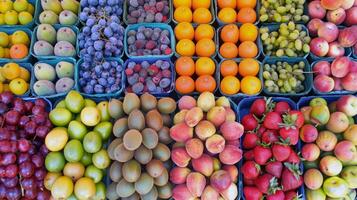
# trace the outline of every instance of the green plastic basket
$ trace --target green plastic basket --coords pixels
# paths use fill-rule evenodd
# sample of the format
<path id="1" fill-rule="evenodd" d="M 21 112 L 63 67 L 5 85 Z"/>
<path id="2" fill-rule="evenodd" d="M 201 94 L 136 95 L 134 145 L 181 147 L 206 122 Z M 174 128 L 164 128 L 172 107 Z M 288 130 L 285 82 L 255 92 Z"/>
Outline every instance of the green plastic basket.
<path id="1" fill-rule="evenodd" d="M 31 83 L 32 81 L 32 69 L 33 67 L 31 63 L 26 63 L 16 62 L 14 63 L 16 63 L 20 66 L 25 68 L 26 69 L 27 69 L 30 74 L 30 81 L 27 83 Z M 30 88 L 28 88 L 27 92 L 26 92 L 22 95 L 19 96 L 21 97 L 30 97 L 31 95 Z M 10 62 L 3 62 L 2 60 L 0 63 L 0 66 L 2 66 L 8 63 Z M 13 62 L 15 61 L 9 61 L 12 62 Z"/>
<path id="2" fill-rule="evenodd" d="M 17 31 L 24 31 L 28 36 L 31 42 L 32 38 L 32 34 L 33 35 L 31 30 L 27 28 L 8 28 L 0 27 L 0 32 L 4 32 L 8 34 L 8 35 L 12 34 Z M 29 45 L 29 50 L 28 54 L 25 58 L 19 59 L 1 58 L 0 57 L 0 62 L 29 62 L 30 58 L 30 47 Z"/>
<path id="3" fill-rule="evenodd" d="M 32 30 L 32 29 L 35 25 L 35 19 L 36 15 L 38 8 L 37 10 L 37 5 L 36 5 L 38 0 L 28 0 L 28 3 L 32 4 L 34 8 L 33 18 L 31 22 L 25 25 L 7 25 L 3 24 L 5 25 L 0 25 L 0 28 L 28 28 Z"/>

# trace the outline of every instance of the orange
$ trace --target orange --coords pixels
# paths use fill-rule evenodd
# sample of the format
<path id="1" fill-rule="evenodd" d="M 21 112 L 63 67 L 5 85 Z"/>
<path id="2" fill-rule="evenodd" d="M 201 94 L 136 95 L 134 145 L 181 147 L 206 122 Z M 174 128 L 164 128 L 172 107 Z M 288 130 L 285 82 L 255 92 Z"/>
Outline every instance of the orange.
<path id="1" fill-rule="evenodd" d="M 21 72 L 21 70 L 20 66 L 16 63 L 9 63 L 5 64 L 1 70 L 1 75 L 5 78 L 9 80 L 12 80 L 20 76 Z"/>
<path id="2" fill-rule="evenodd" d="M 261 82 L 257 77 L 253 76 L 245 76 L 241 81 L 241 91 L 245 94 L 249 95 L 253 95 L 259 93 L 261 89 Z"/>
<path id="3" fill-rule="evenodd" d="M 215 71 L 215 65 L 214 61 L 210 58 L 206 57 L 201 57 L 196 61 L 195 65 L 195 69 L 196 73 L 198 76 L 205 75 L 213 75 Z"/>
<path id="4" fill-rule="evenodd" d="M 238 79 L 234 76 L 227 76 L 223 78 L 220 84 L 220 88 L 222 92 L 223 93 L 229 95 L 237 94 L 239 92 L 240 88 L 240 83 Z"/>
<path id="5" fill-rule="evenodd" d="M 250 58 L 245 58 L 247 59 L 242 59 L 239 64 L 239 73 L 242 77 L 249 76 L 256 76 L 258 74 L 259 70 L 259 64 L 257 60 Z"/>
<path id="6" fill-rule="evenodd" d="M 256 22 L 257 16 L 255 10 L 252 8 L 246 8 L 248 7 L 240 9 L 237 15 L 237 22 L 242 23 L 252 23 Z"/>
<path id="7" fill-rule="evenodd" d="M 258 33 L 258 29 L 254 24 L 250 23 L 245 23 L 240 27 L 240 31 L 239 38 L 241 42 L 246 41 L 255 41 L 257 39 Z"/>
<path id="8" fill-rule="evenodd" d="M 214 28 L 211 25 L 207 24 L 201 24 L 199 25 L 198 25 L 195 31 L 195 40 L 198 41 L 205 38 L 209 39 L 213 39 L 213 38 L 215 34 Z"/>
<path id="9" fill-rule="evenodd" d="M 176 45 L 176 50 L 179 55 L 184 56 L 193 56 L 195 53 L 195 45 L 193 41 L 188 39 L 181 39 Z"/>
<path id="10" fill-rule="evenodd" d="M 235 10 L 232 8 L 227 8 L 229 7 L 221 9 L 218 13 L 218 17 L 220 21 L 221 20 L 224 23 L 232 23 L 236 22 L 236 18 L 237 14 Z"/>
<path id="11" fill-rule="evenodd" d="M 195 10 L 200 8 L 204 8 L 208 9 L 210 7 L 211 3 L 211 1 L 209 0 L 192 0 L 192 8 Z"/>
<path id="12" fill-rule="evenodd" d="M 218 7 L 221 8 L 225 8 L 227 7 L 235 9 L 236 7 L 236 0 L 217 0 Z"/>
<path id="13" fill-rule="evenodd" d="M 177 25 L 174 30 L 175 35 L 178 41 L 179 40 L 184 39 L 188 39 L 193 40 L 195 31 L 191 23 L 187 22 L 182 22 L 178 24 Z"/>
<path id="14" fill-rule="evenodd" d="M 177 8 L 182 6 L 186 7 L 191 8 L 191 0 L 174 0 L 173 3 L 174 7 Z"/>
<path id="15" fill-rule="evenodd" d="M 228 76 L 236 76 L 239 70 L 238 68 L 238 64 L 233 60 L 225 60 L 221 63 L 220 68 L 220 72 L 223 77 Z"/>
<path id="16" fill-rule="evenodd" d="M 229 42 L 225 42 L 225 43 L 221 45 L 220 50 L 219 50 L 222 57 L 225 58 L 229 59 L 236 58 L 238 55 L 238 50 L 237 46 L 233 43 Z"/>
<path id="17" fill-rule="evenodd" d="M 196 55 L 200 57 L 210 57 L 215 53 L 216 47 L 214 41 L 210 39 L 200 39 L 196 44 Z"/>
<path id="18" fill-rule="evenodd" d="M 20 78 L 28 82 L 29 80 L 30 82 L 30 72 L 26 69 L 22 67 L 20 67 L 20 73 L 19 78 Z"/>
<path id="19" fill-rule="evenodd" d="M 192 58 L 183 56 L 178 58 L 175 63 L 175 68 L 178 75 L 185 76 L 192 76 L 194 74 L 195 70 L 195 64 Z"/>
<path id="20" fill-rule="evenodd" d="M 214 91 L 216 87 L 216 82 L 214 78 L 212 76 L 208 75 L 202 75 L 197 78 L 195 82 L 196 91 L 201 92 L 201 93 L 206 91 L 210 92 L 214 92 Z"/>
<path id="21" fill-rule="evenodd" d="M 206 24 L 210 23 L 212 19 L 212 15 L 210 11 L 206 8 L 199 8 L 195 10 L 193 14 L 193 22 L 199 24 Z"/>
<path id="22" fill-rule="evenodd" d="M 192 12 L 190 8 L 181 6 L 181 7 L 176 8 L 174 12 L 174 19 L 178 22 L 192 22 L 192 18 L 193 18 Z"/>
<path id="23" fill-rule="evenodd" d="M 239 29 L 237 25 L 233 24 L 227 24 L 229 25 L 225 25 L 221 30 L 220 36 L 222 40 L 222 41 L 227 42 L 237 43 L 239 39 Z"/>
<path id="24" fill-rule="evenodd" d="M 237 8 L 240 9 L 247 7 L 251 8 L 255 8 L 257 3 L 257 0 L 237 0 Z"/>
<path id="25" fill-rule="evenodd" d="M 25 58 L 28 54 L 28 47 L 26 45 L 22 44 L 17 44 L 13 45 L 10 49 L 10 57 L 13 59 L 20 59 Z"/>
<path id="26" fill-rule="evenodd" d="M 0 82 L 0 93 L 4 92 L 4 86 L 2 82 Z"/>
<path id="27" fill-rule="evenodd" d="M 254 42 L 250 41 L 244 41 L 246 42 L 242 42 L 239 46 L 239 57 L 244 58 L 253 58 L 257 56 L 258 54 L 258 50 L 257 46 Z"/>
<path id="28" fill-rule="evenodd" d="M 184 94 L 192 93 L 195 89 L 195 83 L 193 79 L 191 77 L 187 76 L 181 76 L 179 77 L 178 77 L 175 83 L 176 87 L 176 89 L 179 93 Z"/>

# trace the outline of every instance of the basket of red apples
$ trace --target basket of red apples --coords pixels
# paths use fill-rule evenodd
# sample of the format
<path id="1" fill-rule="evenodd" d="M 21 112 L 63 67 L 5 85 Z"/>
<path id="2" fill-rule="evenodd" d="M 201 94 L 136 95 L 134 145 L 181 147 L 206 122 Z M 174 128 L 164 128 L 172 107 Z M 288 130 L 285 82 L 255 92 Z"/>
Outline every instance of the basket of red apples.
<path id="1" fill-rule="evenodd" d="M 301 111 L 295 110 L 296 104 L 291 100 L 287 98 L 277 97 L 268 99 L 259 97 L 253 98 L 244 98 L 238 105 L 238 111 L 241 122 L 245 130 L 241 144 L 244 151 L 242 166 L 240 172 L 240 179 L 242 180 L 241 191 L 244 200 L 258 200 L 264 197 L 268 200 L 280 199 L 291 200 L 303 195 L 303 190 L 302 186 L 303 182 L 301 161 L 297 153 L 299 142 L 299 131 L 304 122 L 304 117 Z"/>
<path id="2" fill-rule="evenodd" d="M 170 130 L 170 136 L 175 142 L 172 147 L 171 158 L 175 166 L 170 172 L 170 182 L 175 185 L 173 189 L 173 199 L 178 200 L 186 200 L 199 198 L 203 200 L 234 199 L 239 199 L 238 184 L 238 170 L 237 165 L 242 156 L 242 151 L 239 147 L 239 140 L 244 131 L 242 125 L 236 121 L 235 104 L 225 97 L 221 97 L 216 100 L 213 94 L 208 92 L 204 92 L 196 99 L 190 96 L 182 96 L 178 102 L 178 111 L 174 117 L 174 125 Z"/>
<path id="3" fill-rule="evenodd" d="M 357 179 L 356 180 L 357 164 L 357 153 L 356 149 L 357 141 L 357 126 L 355 122 L 357 114 L 357 97 L 352 95 L 346 95 L 343 96 L 302 97 L 298 103 L 298 107 L 303 114 L 305 123 L 300 130 L 300 138 L 303 142 L 301 151 L 304 162 L 304 174 L 305 194 L 307 200 L 324 199 L 356 199 Z"/>

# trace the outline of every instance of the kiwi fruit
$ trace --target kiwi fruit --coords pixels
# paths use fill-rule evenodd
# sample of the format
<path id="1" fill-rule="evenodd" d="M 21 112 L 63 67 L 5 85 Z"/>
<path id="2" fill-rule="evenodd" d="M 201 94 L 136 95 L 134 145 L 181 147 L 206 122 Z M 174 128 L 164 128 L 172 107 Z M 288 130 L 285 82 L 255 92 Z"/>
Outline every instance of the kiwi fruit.
<path id="1" fill-rule="evenodd" d="M 158 109 L 160 112 L 160 113 L 164 114 L 168 114 L 173 113 L 176 109 L 176 103 L 173 99 L 168 97 L 163 97 L 165 98 L 161 98 L 158 102 Z"/>
<path id="2" fill-rule="evenodd" d="M 122 137 L 124 134 L 128 129 L 128 119 L 126 118 L 121 118 L 119 119 L 114 123 L 113 128 L 113 134 L 117 137 Z"/>
<path id="3" fill-rule="evenodd" d="M 122 177 L 122 163 L 118 162 L 119 161 L 114 161 L 110 167 L 109 173 L 110 179 L 114 182 L 118 182 Z"/>
<path id="4" fill-rule="evenodd" d="M 133 110 L 141 108 L 140 107 L 140 100 L 138 96 L 134 93 L 127 93 L 124 98 L 123 105 L 123 109 L 126 114 L 130 114 Z"/>
<path id="5" fill-rule="evenodd" d="M 120 197 L 125 198 L 123 197 L 128 197 L 135 193 L 135 189 L 134 184 L 129 182 L 124 179 L 123 179 L 119 181 L 116 187 L 116 191 L 119 196 Z"/>
<path id="6" fill-rule="evenodd" d="M 158 159 L 163 162 L 164 162 L 170 159 L 170 149 L 165 145 L 161 143 L 159 143 L 153 150 L 153 152 L 154 158 Z"/>
<path id="7" fill-rule="evenodd" d="M 156 109 L 148 112 L 145 117 L 146 121 L 147 128 L 148 127 L 154 129 L 155 131 L 159 131 L 163 126 L 163 120 L 161 115 Z"/>
<path id="8" fill-rule="evenodd" d="M 156 187 L 154 186 L 153 186 L 149 193 L 145 194 L 146 195 L 141 195 L 141 200 L 149 200 L 158 199 L 158 192 Z"/>
<path id="9" fill-rule="evenodd" d="M 120 197 L 117 193 L 116 188 L 118 183 L 117 182 L 113 182 L 107 187 L 106 194 L 106 198 L 110 200 L 116 200 L 120 198 Z"/>
<path id="10" fill-rule="evenodd" d="M 133 158 L 134 154 L 134 152 L 132 151 L 130 151 L 125 148 L 123 143 L 119 144 L 114 150 L 114 156 L 115 160 L 119 161 L 120 162 L 126 162 Z"/>
<path id="11" fill-rule="evenodd" d="M 152 150 L 151 150 L 147 148 L 143 145 L 142 145 L 137 149 L 135 151 L 134 156 L 135 160 L 137 160 L 140 164 L 144 165 L 148 163 L 149 163 L 153 156 Z"/>
<path id="12" fill-rule="evenodd" d="M 114 154 L 114 150 L 118 145 L 122 143 L 122 139 L 121 138 L 117 138 L 115 139 L 109 144 L 108 148 L 107 152 L 108 150 L 108 154 L 110 158 L 110 159 L 115 160 Z"/>
<path id="13" fill-rule="evenodd" d="M 172 127 L 172 121 L 170 115 L 166 114 L 163 114 L 162 117 L 163 121 L 163 125 L 166 126 L 170 127 L 171 125 Z"/>
<path id="14" fill-rule="evenodd" d="M 120 199 L 123 200 L 140 200 L 140 195 L 139 194 L 135 192 L 135 193 L 128 197 L 122 198 Z"/>
<path id="15" fill-rule="evenodd" d="M 164 169 L 164 170 L 161 176 L 158 177 L 154 179 L 154 184 L 157 186 L 163 186 L 167 184 L 169 179 L 169 175 L 167 169 Z"/>
<path id="16" fill-rule="evenodd" d="M 157 187 L 158 193 L 158 197 L 161 199 L 169 199 L 172 195 L 172 185 L 169 183 L 163 186 Z"/>
<path id="17" fill-rule="evenodd" d="M 132 129 L 128 131 L 124 134 L 123 141 L 123 143 L 126 149 L 132 151 L 133 151 L 140 147 L 141 144 L 143 139 L 141 134 L 138 130 Z"/>
<path id="18" fill-rule="evenodd" d="M 149 111 L 156 108 L 157 104 L 157 98 L 152 95 L 148 93 L 145 93 L 140 96 L 141 105 L 141 109 L 145 112 Z"/>
<path id="19" fill-rule="evenodd" d="M 173 141 L 170 136 L 170 129 L 167 127 L 166 126 L 162 127 L 157 133 L 158 133 L 159 142 L 163 143 L 164 144 L 169 144 Z"/>
<path id="20" fill-rule="evenodd" d="M 145 128 L 145 118 L 143 114 L 140 110 L 135 110 L 131 112 L 128 117 L 128 128 L 131 129 L 135 129 L 140 131 Z"/>
<path id="21" fill-rule="evenodd" d="M 142 173 L 138 181 L 136 181 L 134 186 L 137 193 L 141 194 L 139 195 L 144 195 L 148 193 L 149 193 L 152 188 L 154 184 L 154 180 L 151 176 L 146 173 Z"/>
<path id="22" fill-rule="evenodd" d="M 131 182 L 131 183 L 135 182 L 140 178 L 141 172 L 141 165 L 135 160 L 131 160 L 129 161 L 124 163 L 122 167 L 122 175 L 126 181 Z"/>
<path id="23" fill-rule="evenodd" d="M 141 133 L 142 134 L 142 138 L 144 146 L 148 148 L 149 149 L 153 149 L 157 146 L 159 138 L 157 132 L 153 129 L 149 128 L 145 128 Z"/>
<path id="24" fill-rule="evenodd" d="M 109 103 L 108 104 L 108 108 L 109 114 L 112 118 L 117 119 L 118 119 L 124 116 L 123 103 L 120 101 L 116 99 L 110 99 Z"/>
<path id="25" fill-rule="evenodd" d="M 165 169 L 163 164 L 160 160 L 154 159 L 150 161 L 146 166 L 146 170 L 148 174 L 154 178 L 156 178 L 163 174 L 163 172 Z"/>

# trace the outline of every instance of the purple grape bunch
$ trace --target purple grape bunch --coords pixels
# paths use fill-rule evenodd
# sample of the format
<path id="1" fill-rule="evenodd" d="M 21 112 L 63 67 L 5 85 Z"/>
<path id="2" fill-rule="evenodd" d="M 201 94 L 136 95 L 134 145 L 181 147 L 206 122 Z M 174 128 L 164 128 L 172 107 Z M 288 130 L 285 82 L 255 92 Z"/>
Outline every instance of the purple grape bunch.
<path id="1" fill-rule="evenodd" d="M 127 36 L 128 52 L 130 56 L 134 56 L 157 55 L 169 55 L 173 52 L 170 46 L 171 43 L 169 30 L 158 28 L 151 28 L 143 26 L 139 26 L 137 30 L 128 30 Z"/>
<path id="2" fill-rule="evenodd" d="M 79 43 L 80 57 L 87 61 L 95 60 L 100 61 L 107 57 L 120 57 L 123 51 L 124 28 L 121 24 L 120 18 L 118 16 L 122 15 L 123 0 L 81 0 L 80 2 L 82 9 L 81 13 L 79 15 L 80 20 L 84 23 L 84 27 L 82 28 L 81 32 L 78 37 Z"/>
<path id="3" fill-rule="evenodd" d="M 81 91 L 87 94 L 97 94 L 114 93 L 120 90 L 122 84 L 121 82 L 122 78 L 123 66 L 117 61 L 107 61 L 105 60 L 101 62 L 89 62 L 85 61 L 80 65 L 79 74 L 79 83 Z"/>
<path id="4" fill-rule="evenodd" d="M 169 92 L 171 88 L 172 82 L 172 71 L 171 66 L 169 61 L 163 60 L 157 60 L 156 62 L 150 63 L 148 61 L 136 62 L 132 61 L 128 62 L 126 68 L 125 73 L 127 77 L 127 84 L 126 88 L 127 92 L 133 92 L 139 94 L 146 92 L 154 93 L 158 93 Z"/>
<path id="5" fill-rule="evenodd" d="M 148 23 L 156 22 L 157 23 L 164 23 L 168 21 L 170 12 L 169 4 L 169 0 L 129 0 L 128 3 L 128 9 L 127 22 L 130 24 L 141 23 L 145 22 Z"/>

